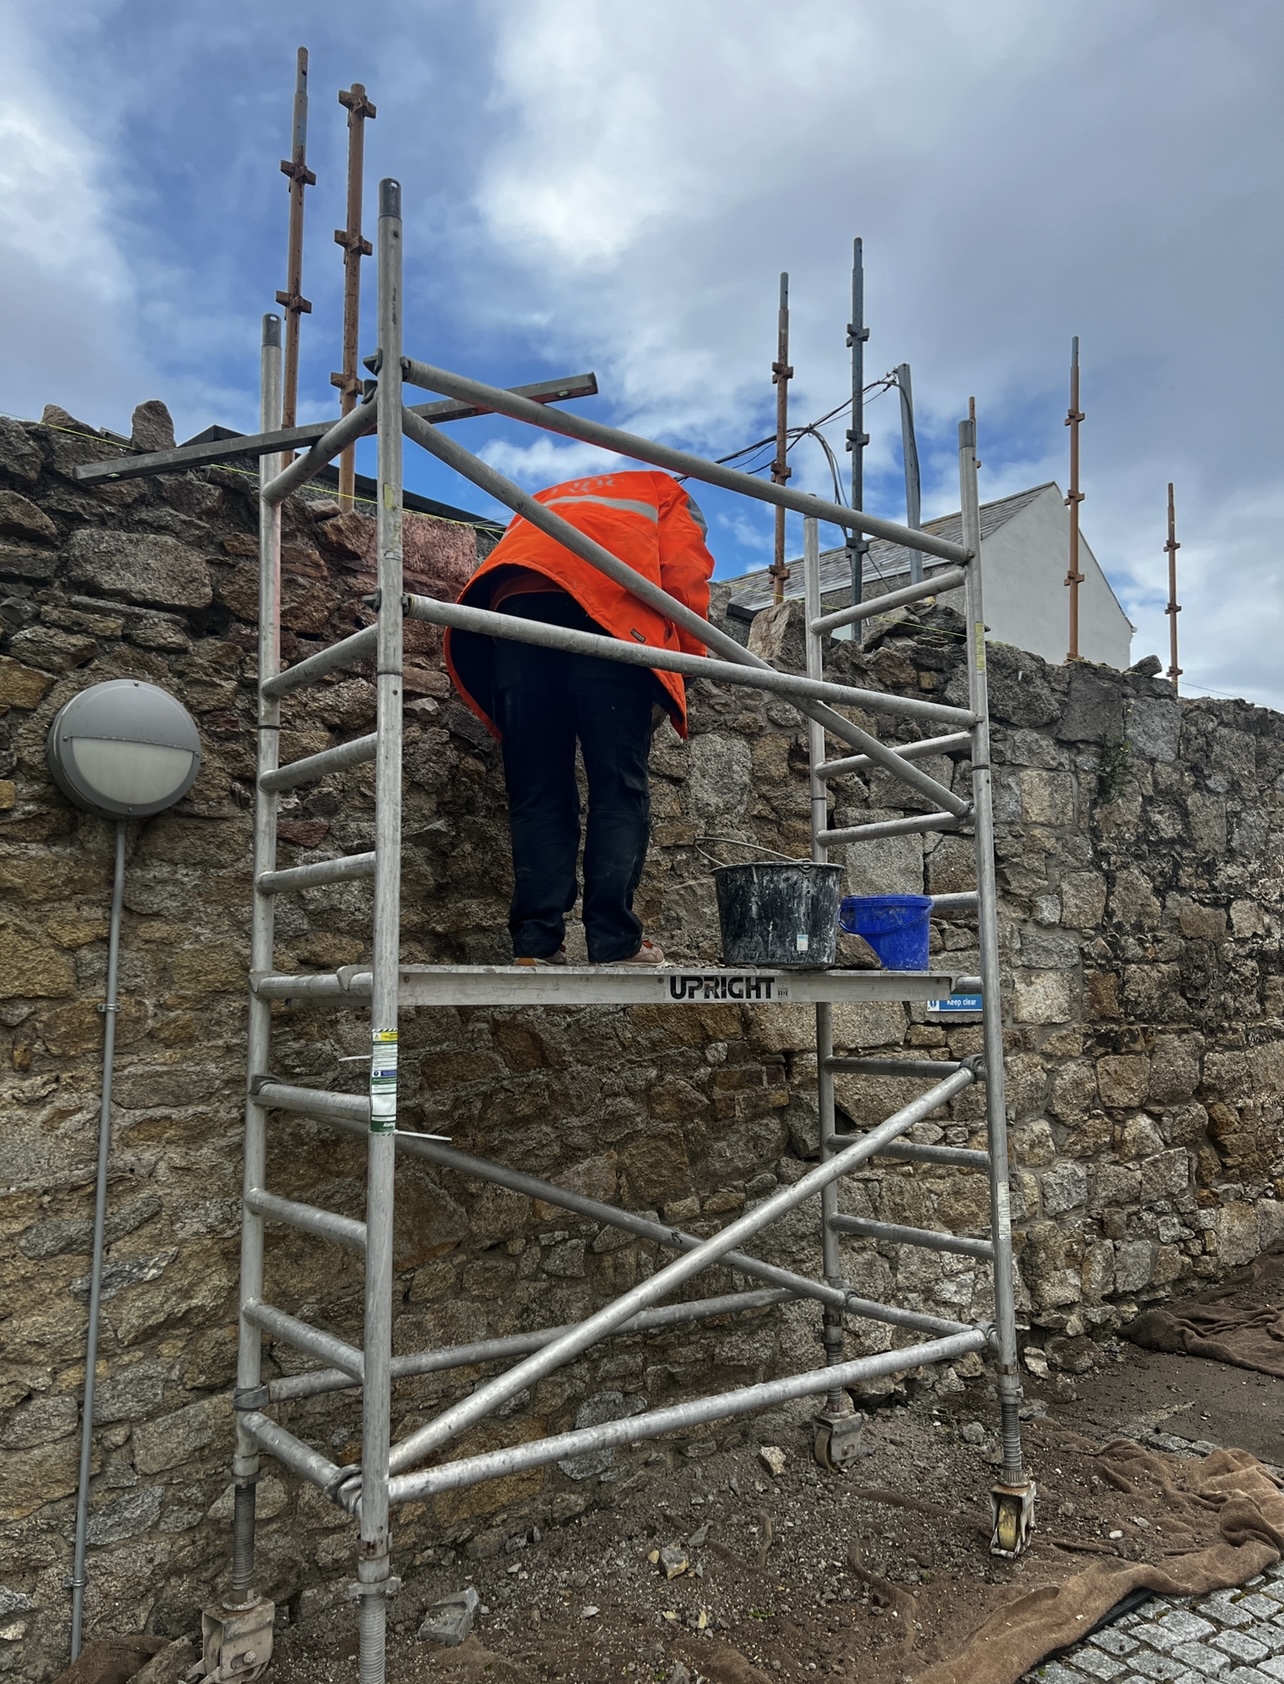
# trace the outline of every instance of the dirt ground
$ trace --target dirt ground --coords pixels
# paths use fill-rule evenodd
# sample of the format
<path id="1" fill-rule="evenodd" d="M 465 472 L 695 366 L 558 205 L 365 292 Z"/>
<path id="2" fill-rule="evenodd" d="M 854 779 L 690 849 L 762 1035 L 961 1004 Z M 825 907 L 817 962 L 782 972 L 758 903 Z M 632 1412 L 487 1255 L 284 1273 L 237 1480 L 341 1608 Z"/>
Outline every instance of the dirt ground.
<path id="1" fill-rule="evenodd" d="M 1197 1358 L 1159 1354 L 1108 1339 L 1090 1371 L 1025 1375 L 1027 1458 L 1039 1486 L 1036 1541 L 1020 1562 L 990 1556 L 987 1490 L 995 1474 L 997 1410 L 981 1379 L 962 1392 L 893 1396 L 869 1411 L 868 1454 L 841 1476 L 821 1469 L 811 1458 L 810 1407 L 750 1420 L 742 1444 L 693 1461 L 657 1444 L 648 1480 L 614 1507 L 592 1511 L 566 1526 L 517 1535 L 491 1560 L 455 1558 L 412 1572 L 390 1609 L 388 1684 L 540 1684 L 553 1680 L 633 1680 L 637 1684 L 769 1684 L 825 1678 L 895 1684 L 955 1651 L 998 1601 L 1106 1555 L 1152 1560 L 1171 1550 L 1161 1511 L 1139 1512 L 1139 1501 L 1103 1480 L 1093 1451 L 1124 1435 L 1156 1448 L 1155 1433 L 1204 1453 L 1212 1446 L 1245 1448 L 1272 1465 L 1284 1462 L 1280 1424 L 1284 1381 Z M 271 1684 L 320 1684 L 356 1677 L 355 1619 L 350 1605 L 279 1631 Z M 426 1606 L 468 1584 L 482 1602 L 471 1637 L 452 1650 L 416 1638 Z M 1284 1256 L 1261 1259 L 1210 1295 L 1225 1303 L 1284 1303 Z M 651 1554 L 667 1546 L 685 1554 L 690 1565 L 671 1580 Z M 764 1444 L 785 1450 L 785 1469 L 773 1476 L 759 1453 Z M 1083 1341 L 1072 1341 L 1062 1358 L 1077 1367 L 1094 1354 Z"/>

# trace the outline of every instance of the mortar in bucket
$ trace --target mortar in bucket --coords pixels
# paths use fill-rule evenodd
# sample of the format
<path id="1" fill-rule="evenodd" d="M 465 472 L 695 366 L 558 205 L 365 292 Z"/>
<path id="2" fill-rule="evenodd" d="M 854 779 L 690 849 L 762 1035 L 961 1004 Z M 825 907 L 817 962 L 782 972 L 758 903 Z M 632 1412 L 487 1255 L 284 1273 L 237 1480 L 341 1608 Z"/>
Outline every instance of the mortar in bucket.
<path id="1" fill-rule="evenodd" d="M 796 860 L 781 855 L 779 860 L 716 866 L 714 871 L 724 963 L 728 965 L 773 968 L 823 968 L 835 965 L 837 954 L 837 918 L 842 868 L 836 865 Z"/>
<path id="2" fill-rule="evenodd" d="M 926 896 L 908 894 L 904 895 L 850 896 L 842 898 L 838 920 L 844 931 L 862 936 L 877 955 L 885 969 L 901 971 L 927 971 L 929 964 L 931 898 Z"/>

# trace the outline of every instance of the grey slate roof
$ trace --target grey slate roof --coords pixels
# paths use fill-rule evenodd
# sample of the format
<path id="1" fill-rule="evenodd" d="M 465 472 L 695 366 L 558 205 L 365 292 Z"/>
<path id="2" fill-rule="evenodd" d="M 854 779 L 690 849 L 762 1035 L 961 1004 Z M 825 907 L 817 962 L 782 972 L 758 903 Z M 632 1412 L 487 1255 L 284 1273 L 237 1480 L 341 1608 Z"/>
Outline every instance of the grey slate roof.
<path id="1" fill-rule="evenodd" d="M 736 619 L 748 619 L 773 602 L 773 585 L 766 569 L 761 569 L 734 580 L 722 582 L 724 589 L 731 588 L 727 611 Z M 872 540 L 867 554 L 865 578 L 869 594 L 880 594 L 886 582 L 909 572 L 910 550 L 887 540 Z M 820 558 L 821 594 L 826 608 L 844 605 L 850 600 L 850 566 L 845 547 L 823 551 Z M 981 506 L 980 513 L 982 540 L 988 537 L 1049 489 L 1057 489 L 1052 481 Z M 924 530 L 948 540 L 962 542 L 961 516 L 958 512 L 924 523 Z M 791 576 L 785 587 L 785 599 L 802 599 L 804 592 L 801 562 L 791 562 Z M 924 554 L 924 568 L 927 575 L 950 564 Z"/>

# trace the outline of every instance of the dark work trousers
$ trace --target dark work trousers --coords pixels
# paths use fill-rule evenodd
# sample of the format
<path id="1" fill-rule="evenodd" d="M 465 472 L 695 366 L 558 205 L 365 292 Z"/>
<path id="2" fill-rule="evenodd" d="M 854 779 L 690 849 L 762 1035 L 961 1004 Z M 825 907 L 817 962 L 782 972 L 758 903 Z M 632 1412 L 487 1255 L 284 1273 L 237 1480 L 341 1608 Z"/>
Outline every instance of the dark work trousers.
<path id="1" fill-rule="evenodd" d="M 588 813 L 585 839 L 583 917 L 590 963 L 609 963 L 631 957 L 641 947 L 642 924 L 631 908 L 649 842 L 648 764 L 652 708 L 662 692 L 650 669 L 497 638 L 493 682 L 508 796 L 515 884 L 509 919 L 515 957 L 548 958 L 557 951 L 564 937 L 564 916 L 576 903 L 580 808 L 576 778 L 576 742 L 580 745 L 588 783 Z M 560 592 L 510 596 L 499 611 L 547 623 L 602 633 L 570 595 Z"/>

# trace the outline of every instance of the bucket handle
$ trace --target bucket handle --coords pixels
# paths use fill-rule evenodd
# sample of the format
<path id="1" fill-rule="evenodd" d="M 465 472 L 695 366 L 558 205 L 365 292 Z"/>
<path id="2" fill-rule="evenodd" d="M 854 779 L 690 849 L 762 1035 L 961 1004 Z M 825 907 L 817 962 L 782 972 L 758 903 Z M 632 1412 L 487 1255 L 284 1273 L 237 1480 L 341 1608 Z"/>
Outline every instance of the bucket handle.
<path id="1" fill-rule="evenodd" d="M 706 835 L 696 838 L 697 851 L 715 866 L 720 866 L 722 862 L 701 847 L 700 843 L 715 843 L 731 845 L 762 853 L 773 854 L 778 860 L 797 865 L 808 865 L 816 862 L 809 860 L 800 860 L 760 843 L 719 836 Z"/>

